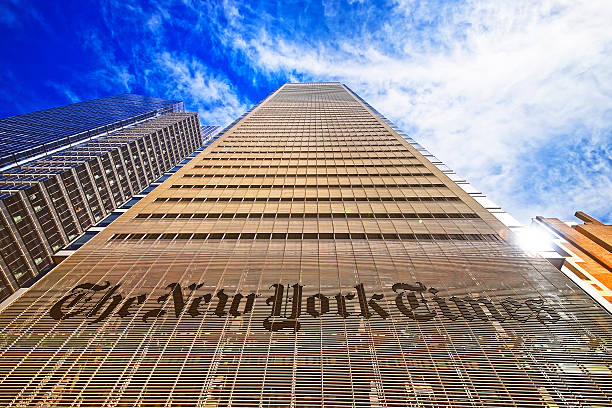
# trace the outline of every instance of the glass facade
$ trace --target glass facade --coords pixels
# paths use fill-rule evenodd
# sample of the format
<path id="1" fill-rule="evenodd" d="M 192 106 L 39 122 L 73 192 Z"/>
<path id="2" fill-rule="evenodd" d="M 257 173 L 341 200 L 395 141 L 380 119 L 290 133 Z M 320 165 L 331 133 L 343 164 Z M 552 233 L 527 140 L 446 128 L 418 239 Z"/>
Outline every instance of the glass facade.
<path id="1" fill-rule="evenodd" d="M 188 163 L 203 150 L 216 140 L 220 127 L 218 126 L 201 126 L 202 136 L 202 146 L 194 151 L 188 156 L 171 169 L 167 171 L 159 178 L 150 184 L 148 187 L 141 191 L 130 200 L 126 202 L 102 220 L 96 224 L 76 240 L 54 256 L 57 262 L 64 259 L 87 242 L 115 220 L 124 212 L 152 191 L 164 181 L 177 171 L 184 165 Z"/>
<path id="2" fill-rule="evenodd" d="M 487 210 L 451 180 L 346 87 L 338 83 L 285 84 L 225 130 L 208 148 L 199 153 L 0 313 L 0 405 L 16 406 L 363 407 L 549 407 L 610 406 L 612 402 L 612 316 L 543 258 L 528 255 L 515 244 L 512 233 Z"/>
<path id="3" fill-rule="evenodd" d="M 64 106 L 11 117 L 0 120 L 0 169 L 17 164 L 24 160 L 100 135 L 104 134 L 161 114 L 171 112 L 184 112 L 183 102 L 132 94 L 123 94 L 114 96 L 86 101 Z"/>

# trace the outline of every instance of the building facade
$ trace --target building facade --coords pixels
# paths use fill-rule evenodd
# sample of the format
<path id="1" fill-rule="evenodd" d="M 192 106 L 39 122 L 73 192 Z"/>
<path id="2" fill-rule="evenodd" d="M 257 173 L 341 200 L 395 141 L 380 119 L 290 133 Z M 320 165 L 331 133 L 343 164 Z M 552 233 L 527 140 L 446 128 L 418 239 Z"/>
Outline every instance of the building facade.
<path id="1" fill-rule="evenodd" d="M 171 169 L 167 171 L 160 177 L 148 185 L 148 187 L 136 194 L 122 205 L 114 210 L 109 215 L 87 230 L 77 239 L 72 242 L 61 250 L 54 254 L 53 258 L 56 264 L 58 264 L 69 256 L 99 233 L 109 226 L 116 219 L 157 187 L 164 181 L 186 164 L 217 139 L 220 130 L 220 126 L 213 126 L 207 125 L 201 126 L 202 138 L 202 146 L 195 150 Z"/>
<path id="2" fill-rule="evenodd" d="M 589 293 L 612 313 L 612 225 L 607 225 L 583 212 L 579 211 L 574 215 L 584 223 L 564 222 L 556 218 L 550 218 L 539 216 L 534 219 L 532 226 L 540 229 L 549 235 L 548 240 L 552 241 L 551 245 L 555 255 L 551 260 L 556 266 Z"/>
<path id="3" fill-rule="evenodd" d="M 73 104 L 0 119 L 0 171 L 34 157 L 45 155 L 66 147 L 122 128 L 165 113 L 185 111 L 183 102 L 132 94 L 122 94 Z"/>
<path id="4" fill-rule="evenodd" d="M 214 143 L 187 163 L 0 313 L 0 404 L 4 406 L 39 406 L 374 407 L 507 406 L 556 407 L 605 406 L 612 404 L 611 360 L 612 316 L 543 258 L 529 256 L 514 243 L 512 233 L 487 210 L 436 167 L 343 84 L 336 83 L 285 84 L 224 131 Z"/>
<path id="5" fill-rule="evenodd" d="M 0 173 L 0 302 L 31 283 L 55 266 L 57 259 L 53 256 L 80 236 L 86 236 L 89 228 L 103 221 L 116 209 L 121 206 L 202 145 L 202 137 L 197 114 L 174 112 L 182 109 L 182 102 L 171 101 L 134 95 L 120 95 L 5 119 L 0 122 L 1 131 L 6 131 L 9 122 L 20 124 L 7 139 L 10 145 L 17 136 L 29 135 L 29 148 L 11 155 L 22 159 L 19 165 L 7 166 Z M 32 157 L 38 150 L 54 152 Z M 65 133 L 54 133 L 59 129 L 64 129 Z M 62 148 L 62 142 L 71 144 Z M 71 136 L 59 138 L 67 133 Z"/>

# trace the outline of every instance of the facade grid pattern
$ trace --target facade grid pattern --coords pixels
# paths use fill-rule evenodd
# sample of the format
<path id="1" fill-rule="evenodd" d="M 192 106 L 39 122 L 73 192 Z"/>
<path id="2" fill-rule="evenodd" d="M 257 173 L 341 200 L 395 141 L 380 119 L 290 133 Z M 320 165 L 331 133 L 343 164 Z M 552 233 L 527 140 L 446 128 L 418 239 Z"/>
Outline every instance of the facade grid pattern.
<path id="1" fill-rule="evenodd" d="M 345 86 L 338 83 L 285 84 L 220 134 L 219 138 L 0 313 L 0 405 L 9 406 L 356 407 L 587 407 L 612 405 L 612 317 L 543 258 L 532 257 L 516 246 L 509 230 L 423 156 Z M 386 239 L 409 234 L 413 239 Z M 189 184 L 198 188 L 172 188 Z"/>
<path id="2" fill-rule="evenodd" d="M 184 112 L 184 106 L 183 102 L 132 94 L 123 94 L 103 98 L 85 101 L 68 105 L 11 117 L 0 119 L 0 168 L 17 164 L 22 161 L 41 154 L 47 154 L 56 149 L 68 146 L 86 139 L 90 139 L 159 115 L 172 112 Z"/>

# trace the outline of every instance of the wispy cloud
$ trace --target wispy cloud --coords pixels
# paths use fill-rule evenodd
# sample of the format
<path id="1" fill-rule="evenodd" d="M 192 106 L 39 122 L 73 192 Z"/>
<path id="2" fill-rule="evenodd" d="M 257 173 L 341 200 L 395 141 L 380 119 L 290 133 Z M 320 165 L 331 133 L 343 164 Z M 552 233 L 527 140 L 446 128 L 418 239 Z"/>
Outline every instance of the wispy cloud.
<path id="1" fill-rule="evenodd" d="M 248 97 L 242 96 L 223 70 L 205 63 L 200 46 L 204 33 L 197 30 L 208 30 L 205 35 L 213 35 L 224 26 L 217 21 L 222 17 L 235 22 L 241 19 L 237 8 L 230 2 L 225 2 L 219 9 L 210 5 L 178 0 L 153 0 L 145 4 L 130 3 L 114 0 L 107 0 L 102 4 L 102 15 L 105 25 L 97 29 L 91 29 L 82 34 L 85 46 L 96 54 L 100 62 L 100 68 L 89 72 L 88 76 L 112 85 L 113 89 L 119 88 L 131 92 L 140 92 L 161 97 L 183 100 L 188 110 L 197 110 L 204 124 L 227 125 L 247 110 L 250 104 Z"/>
<path id="2" fill-rule="evenodd" d="M 69 87 L 62 84 L 59 84 L 54 82 L 48 81 L 47 84 L 49 86 L 64 96 L 69 102 L 70 103 L 76 103 L 82 101 L 82 98 L 81 98 L 72 91 Z"/>
<path id="3" fill-rule="evenodd" d="M 20 0 L 6 0 L 0 4 L 0 27 L 5 26 L 13 29 L 24 30 L 32 23 L 36 24 L 48 33 L 52 32 L 51 28 L 44 17 L 40 14 L 36 8 L 29 5 Z"/>
<path id="4" fill-rule="evenodd" d="M 112 43 L 104 41 L 95 30 L 90 30 L 83 33 L 82 36 L 85 48 L 90 50 L 99 60 L 98 68 L 89 73 L 87 80 L 97 81 L 100 89 L 113 90 L 120 88 L 124 92 L 130 92 L 131 86 L 135 79 L 127 64 L 119 60 L 116 56 L 117 52 Z"/>
<path id="5" fill-rule="evenodd" d="M 247 104 L 239 99 L 237 90 L 227 78 L 219 74 L 212 73 L 210 69 L 196 59 L 183 55 L 164 52 L 152 60 L 154 69 L 147 72 L 147 81 L 152 93 L 161 92 L 169 97 L 174 97 L 185 101 L 187 105 L 197 107 L 202 123 L 224 125 L 229 123 L 248 109 Z M 168 77 L 163 81 L 159 81 L 160 77 Z M 163 83 L 163 88 L 159 87 Z"/>

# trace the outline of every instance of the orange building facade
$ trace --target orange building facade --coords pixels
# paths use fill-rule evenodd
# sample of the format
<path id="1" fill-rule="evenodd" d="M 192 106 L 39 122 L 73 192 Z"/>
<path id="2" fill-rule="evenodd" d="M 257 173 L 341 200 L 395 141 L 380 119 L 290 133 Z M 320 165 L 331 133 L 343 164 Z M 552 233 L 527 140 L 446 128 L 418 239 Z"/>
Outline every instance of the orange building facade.
<path id="1" fill-rule="evenodd" d="M 612 402 L 611 360 L 612 316 L 544 258 L 529 256 L 514 243 L 511 232 L 424 156 L 346 86 L 337 82 L 283 85 L 223 133 L 221 137 L 0 313 L 0 406 L 10 406 L 391 407 L 489 406 L 540 407 L 610 406 Z"/>

